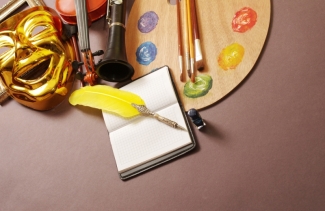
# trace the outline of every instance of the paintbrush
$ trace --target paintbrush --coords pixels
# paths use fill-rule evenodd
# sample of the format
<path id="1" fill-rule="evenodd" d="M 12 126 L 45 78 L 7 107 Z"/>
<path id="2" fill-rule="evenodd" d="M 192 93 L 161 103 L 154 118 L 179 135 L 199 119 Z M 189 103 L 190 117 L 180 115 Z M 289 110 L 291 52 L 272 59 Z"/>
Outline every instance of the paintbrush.
<path id="1" fill-rule="evenodd" d="M 193 83 L 195 82 L 194 65 L 195 64 L 194 51 L 193 36 L 191 16 L 190 5 L 190 1 L 188 0 L 186 0 L 186 5 L 187 19 L 188 37 L 190 56 L 190 65 L 191 77 L 190 75 L 191 80 Z"/>
<path id="2" fill-rule="evenodd" d="M 204 69 L 204 65 L 202 52 L 201 47 L 199 30 L 197 16 L 195 0 L 190 0 L 191 21 L 192 23 L 194 40 L 195 52 L 195 56 L 196 68 L 200 71 L 202 71 Z"/>
<path id="3" fill-rule="evenodd" d="M 183 33 L 184 31 L 183 37 L 184 35 L 184 40 L 185 58 L 185 65 L 186 71 L 187 73 L 189 78 L 191 78 L 190 58 L 189 47 L 189 39 L 188 26 L 187 9 L 187 5 L 186 0 L 183 0 L 184 4 L 183 5 L 184 12 L 183 15 L 184 24 L 184 28 Z"/>
<path id="4" fill-rule="evenodd" d="M 180 75 L 180 81 L 184 82 L 183 75 L 183 60 L 182 45 L 182 41 L 181 24 L 181 17 L 180 4 L 180 0 L 177 0 L 176 6 L 177 8 L 177 24 L 178 42 L 178 57 L 179 61 Z"/>

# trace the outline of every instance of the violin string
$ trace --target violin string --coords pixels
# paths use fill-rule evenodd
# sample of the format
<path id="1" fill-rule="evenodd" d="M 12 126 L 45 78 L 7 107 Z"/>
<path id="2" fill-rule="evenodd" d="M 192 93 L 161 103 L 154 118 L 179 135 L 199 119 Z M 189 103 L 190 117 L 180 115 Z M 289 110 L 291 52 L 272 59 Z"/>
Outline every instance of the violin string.
<path id="1" fill-rule="evenodd" d="M 76 14 L 77 23 L 78 31 L 79 42 L 80 44 L 81 50 L 83 50 L 83 46 L 84 47 L 82 42 L 83 36 L 81 32 L 83 31 L 79 28 L 81 28 L 81 22 L 80 11 L 79 0 L 75 0 Z"/>
<path id="2" fill-rule="evenodd" d="M 79 41 L 81 46 L 81 50 L 90 50 L 89 39 L 87 24 L 87 12 L 86 7 L 85 0 L 75 0 L 75 4 L 76 8 L 78 32 L 79 36 Z"/>
<path id="3" fill-rule="evenodd" d="M 83 30 L 85 39 L 84 40 L 86 49 L 89 50 L 90 48 L 89 39 L 88 24 L 87 25 L 88 21 L 87 14 L 86 1 L 84 0 L 82 1 L 82 5 L 83 13 L 82 11 L 83 24 L 84 28 Z"/>

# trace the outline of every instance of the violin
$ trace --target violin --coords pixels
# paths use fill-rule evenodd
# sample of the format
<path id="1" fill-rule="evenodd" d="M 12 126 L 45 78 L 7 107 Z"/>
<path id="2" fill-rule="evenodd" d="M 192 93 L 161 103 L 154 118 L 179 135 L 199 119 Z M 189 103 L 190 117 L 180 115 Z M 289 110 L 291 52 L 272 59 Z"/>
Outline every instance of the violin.
<path id="1" fill-rule="evenodd" d="M 56 0 L 55 6 L 62 19 L 69 24 L 76 25 L 77 23 L 79 39 L 79 44 L 83 62 L 78 63 L 80 65 L 84 64 L 85 70 L 86 68 L 86 73 L 83 79 L 86 82 L 90 85 L 95 85 L 98 77 L 95 70 L 94 57 L 103 54 L 103 51 L 98 51 L 92 54 L 90 47 L 89 35 L 88 26 L 93 22 L 104 16 L 106 14 L 107 2 L 106 0 L 87 1 L 85 0 Z M 75 36 L 72 42 L 77 42 Z M 76 57 L 80 61 L 80 57 Z M 78 55 L 79 50 L 78 48 L 77 55 Z"/>
<path id="2" fill-rule="evenodd" d="M 62 18 L 63 19 L 69 24 L 76 24 L 77 22 L 77 12 L 74 0 L 56 0 L 56 4 L 55 5 L 57 10 L 60 14 Z M 90 22 L 93 22 L 104 16 L 106 13 L 107 4 L 107 0 L 98 0 L 94 1 L 86 1 L 87 15 L 89 19 Z"/>

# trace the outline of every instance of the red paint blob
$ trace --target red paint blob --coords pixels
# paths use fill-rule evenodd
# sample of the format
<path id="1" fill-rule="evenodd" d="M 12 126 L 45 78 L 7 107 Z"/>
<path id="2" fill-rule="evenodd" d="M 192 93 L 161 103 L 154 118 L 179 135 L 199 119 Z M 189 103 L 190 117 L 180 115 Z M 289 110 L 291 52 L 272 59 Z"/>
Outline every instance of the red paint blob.
<path id="1" fill-rule="evenodd" d="M 236 12 L 233 18 L 232 23 L 232 27 L 233 31 L 243 33 L 250 29 L 256 24 L 257 20 L 257 13 L 252 9 L 248 7 L 245 7 L 240 10 Z"/>

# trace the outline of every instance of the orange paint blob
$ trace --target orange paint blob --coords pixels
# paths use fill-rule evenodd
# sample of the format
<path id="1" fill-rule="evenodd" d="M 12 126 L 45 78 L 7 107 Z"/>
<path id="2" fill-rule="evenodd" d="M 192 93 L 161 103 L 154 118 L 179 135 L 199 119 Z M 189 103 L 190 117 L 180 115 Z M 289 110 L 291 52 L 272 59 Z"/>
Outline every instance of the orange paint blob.
<path id="1" fill-rule="evenodd" d="M 221 68 L 225 70 L 234 69 L 240 64 L 243 58 L 245 51 L 244 47 L 237 43 L 234 43 L 230 45 L 223 49 L 219 55 L 218 59 L 218 63 Z"/>
<path id="2" fill-rule="evenodd" d="M 236 12 L 233 18 L 232 23 L 232 27 L 233 31 L 243 33 L 250 29 L 256 24 L 257 20 L 257 13 L 252 9 L 248 7 L 245 7 L 240 10 Z"/>

